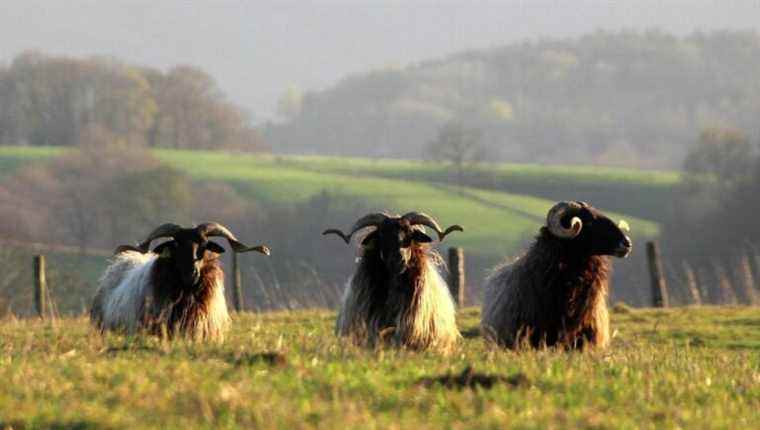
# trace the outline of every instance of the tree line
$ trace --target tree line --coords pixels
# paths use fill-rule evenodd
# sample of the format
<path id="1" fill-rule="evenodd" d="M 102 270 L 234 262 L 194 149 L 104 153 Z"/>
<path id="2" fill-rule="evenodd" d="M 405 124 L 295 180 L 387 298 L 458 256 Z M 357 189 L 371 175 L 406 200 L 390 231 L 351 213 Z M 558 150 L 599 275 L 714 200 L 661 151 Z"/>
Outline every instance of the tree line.
<path id="1" fill-rule="evenodd" d="M 485 50 L 474 50 L 400 68 L 387 68 L 347 77 L 329 89 L 299 94 L 290 89 L 279 104 L 284 123 L 268 125 L 263 135 L 281 151 L 343 155 L 414 158 L 427 158 L 427 144 L 448 123 L 455 121 L 477 130 L 490 159 L 517 162 L 600 164 L 636 167 L 677 168 L 701 129 L 718 126 L 744 130 L 751 140 L 758 138 L 757 119 L 760 115 L 760 36 L 755 32 L 718 31 L 678 37 L 658 31 L 638 32 L 598 32 L 577 38 L 525 41 Z"/>
<path id="2" fill-rule="evenodd" d="M 51 56 L 36 52 L 26 52 L 19 55 L 7 66 L 0 66 L 0 145 L 39 145 L 73 146 L 78 144 L 82 134 L 95 128 L 110 133 L 116 139 L 138 146 L 195 149 L 231 148 L 245 150 L 264 150 L 265 146 L 260 136 L 251 125 L 249 117 L 244 110 L 228 101 L 212 77 L 202 70 L 191 66 L 177 66 L 166 71 L 127 64 L 112 58 L 99 57 L 81 58 Z"/>
<path id="3" fill-rule="evenodd" d="M 683 164 L 681 184 L 674 190 L 670 218 L 664 223 L 661 238 L 670 274 L 676 282 L 695 284 L 707 303 L 733 303 L 740 302 L 760 304 L 760 225 L 757 221 L 760 205 L 760 150 L 742 130 L 728 128 L 704 129 L 689 151 Z"/>

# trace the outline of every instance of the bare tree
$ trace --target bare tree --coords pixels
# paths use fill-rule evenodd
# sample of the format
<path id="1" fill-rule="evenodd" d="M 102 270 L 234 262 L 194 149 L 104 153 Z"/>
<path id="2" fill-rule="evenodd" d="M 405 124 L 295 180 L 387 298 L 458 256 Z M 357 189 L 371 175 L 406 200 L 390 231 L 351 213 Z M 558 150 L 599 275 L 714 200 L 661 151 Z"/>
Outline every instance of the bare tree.
<path id="1" fill-rule="evenodd" d="M 9 238 L 60 244 L 71 244 L 79 247 L 82 254 L 90 247 L 110 247 L 121 241 L 144 234 L 146 226 L 169 220 L 178 222 L 187 221 L 192 208 L 192 183 L 185 174 L 164 166 L 148 152 L 128 145 L 102 129 L 93 130 L 84 137 L 79 148 L 49 163 L 34 165 L 23 169 L 9 179 L 0 195 L 5 197 L 0 204 L 0 213 L 4 218 L 4 223 L 13 227 L 8 232 Z"/>
<path id="2" fill-rule="evenodd" d="M 439 129 L 436 137 L 427 144 L 427 150 L 434 160 L 442 161 L 450 163 L 454 167 L 456 185 L 463 186 L 465 170 L 472 165 L 485 160 L 487 156 L 487 150 L 481 143 L 482 134 L 480 130 L 466 126 L 462 123 L 457 121 L 452 121 L 445 124 Z"/>
<path id="3" fill-rule="evenodd" d="M 730 191 L 738 184 L 747 180 L 752 172 L 754 149 L 745 133 L 738 129 L 710 128 L 702 131 L 696 144 L 686 156 L 683 167 L 687 180 L 692 182 L 694 186 L 701 187 L 713 192 L 722 193 Z"/>

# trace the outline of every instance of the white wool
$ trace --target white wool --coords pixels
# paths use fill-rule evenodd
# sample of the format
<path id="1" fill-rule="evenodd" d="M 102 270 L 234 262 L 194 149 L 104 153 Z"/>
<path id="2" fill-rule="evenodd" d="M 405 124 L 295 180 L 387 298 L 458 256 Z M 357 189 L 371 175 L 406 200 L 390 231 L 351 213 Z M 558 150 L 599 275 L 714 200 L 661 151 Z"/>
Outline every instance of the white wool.
<path id="1" fill-rule="evenodd" d="M 447 349 L 454 345 L 461 336 L 456 325 L 456 308 L 447 284 L 434 265 L 430 263 L 425 266 L 424 280 L 415 315 L 405 315 L 400 311 L 396 316 L 394 337 L 399 344 L 415 348 L 423 348 L 432 347 L 442 349 Z M 366 326 L 370 307 L 371 286 L 362 273 L 356 273 L 349 281 L 344 292 L 336 324 L 336 333 L 341 336 L 352 337 L 356 342 L 374 344 L 381 335 L 377 320 Z"/>
<path id="2" fill-rule="evenodd" d="M 481 310 L 481 328 L 485 337 L 493 341 L 505 343 L 512 346 L 515 341 L 514 335 L 519 329 L 520 321 L 525 318 L 533 319 L 533 315 L 526 315 L 522 313 L 534 310 L 521 304 L 521 299 L 529 299 L 529 297 L 521 297 L 518 290 L 513 290 L 513 285 L 518 281 L 513 278 L 513 264 L 508 264 L 501 267 L 488 277 L 484 289 L 484 297 Z"/>
<path id="3" fill-rule="evenodd" d="M 92 318 L 105 330 L 120 330 L 132 335 L 143 328 L 143 315 L 153 304 L 153 287 L 151 283 L 151 271 L 158 257 L 155 253 L 144 254 L 132 251 L 127 251 L 116 255 L 100 280 L 99 287 L 93 305 Z M 186 336 L 197 339 L 208 338 L 222 339 L 230 320 L 225 299 L 223 276 L 215 280 L 207 313 L 198 317 L 195 325 Z"/>
<path id="4" fill-rule="evenodd" d="M 224 292 L 224 281 L 222 277 L 216 279 L 211 298 L 208 304 L 208 312 L 199 317 L 192 333 L 188 333 L 192 338 L 199 339 L 210 338 L 212 339 L 223 340 L 224 335 L 229 327 L 230 319 L 226 303 Z"/>
<path id="5" fill-rule="evenodd" d="M 98 295 L 102 295 L 102 324 L 104 329 L 122 329 L 129 333 L 135 333 L 140 327 L 140 311 L 144 303 L 150 299 L 150 276 L 151 270 L 157 258 L 156 254 L 150 253 L 144 254 L 132 251 L 120 253 L 114 257 L 112 262 L 101 279 Z"/>

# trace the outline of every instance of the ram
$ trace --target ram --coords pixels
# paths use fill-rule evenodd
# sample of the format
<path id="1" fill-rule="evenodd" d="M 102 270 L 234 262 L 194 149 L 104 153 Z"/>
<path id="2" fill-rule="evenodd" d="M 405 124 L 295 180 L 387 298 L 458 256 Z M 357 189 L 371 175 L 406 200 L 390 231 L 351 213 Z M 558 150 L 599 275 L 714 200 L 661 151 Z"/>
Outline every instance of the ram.
<path id="1" fill-rule="evenodd" d="M 350 337 L 358 344 L 375 345 L 380 341 L 389 341 L 394 344 L 412 349 L 438 348 L 449 349 L 460 337 L 456 324 L 455 306 L 447 285 L 437 270 L 442 260 L 428 245 L 433 241 L 424 231 L 424 225 L 437 232 L 440 242 L 452 231 L 462 231 L 461 226 L 455 225 L 443 231 L 435 220 L 426 214 L 413 212 L 401 216 L 393 216 L 383 213 L 375 213 L 364 216 L 355 223 L 348 235 L 337 229 L 326 230 L 323 234 L 336 234 L 349 244 L 353 234 L 365 228 L 375 228 L 361 241 L 361 254 L 353 275 L 349 281 L 344 294 L 336 325 L 336 332 L 339 336 Z"/>
<path id="2" fill-rule="evenodd" d="M 485 337 L 506 347 L 517 348 L 526 345 L 537 347 L 542 345 L 572 348 L 605 347 L 609 340 L 609 327 L 606 297 L 608 292 L 611 263 L 608 256 L 627 257 L 632 249 L 631 239 L 623 232 L 628 228 L 623 220 L 617 226 L 612 220 L 584 202 L 559 202 L 547 214 L 547 225 L 541 228 L 538 236 L 528 252 L 513 263 L 496 269 L 486 282 L 482 313 L 481 329 Z"/>
<path id="3" fill-rule="evenodd" d="M 117 330 L 129 333 L 146 332 L 152 334 L 166 333 L 172 336 L 179 335 L 198 340 L 213 339 L 222 340 L 229 323 L 229 317 L 224 292 L 224 275 L 218 256 L 225 251 L 223 247 L 208 239 L 212 237 L 224 237 L 236 253 L 256 251 L 269 255 L 269 249 L 265 246 L 248 247 L 238 241 L 226 227 L 217 223 L 204 223 L 192 228 L 184 228 L 175 224 L 164 224 L 157 228 L 138 246 L 124 245 L 117 248 L 111 263 L 102 277 L 90 313 L 93 324 L 101 330 Z M 149 252 L 150 242 L 162 238 L 170 238 Z"/>

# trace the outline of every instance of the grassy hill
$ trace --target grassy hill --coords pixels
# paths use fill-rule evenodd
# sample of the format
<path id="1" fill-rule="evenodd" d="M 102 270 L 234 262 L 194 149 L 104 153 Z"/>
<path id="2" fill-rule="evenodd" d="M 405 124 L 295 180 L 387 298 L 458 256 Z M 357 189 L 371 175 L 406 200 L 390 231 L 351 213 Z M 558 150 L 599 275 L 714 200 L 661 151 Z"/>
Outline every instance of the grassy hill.
<path id="1" fill-rule="evenodd" d="M 488 347 L 477 334 L 478 312 L 464 309 L 458 321 L 466 337 L 449 356 L 388 349 L 368 350 L 341 343 L 332 334 L 334 314 L 323 311 L 236 315 L 226 343 L 208 345 L 111 335 L 96 336 L 83 317 L 46 322 L 35 320 L 2 320 L 0 328 L 0 427 L 27 428 L 438 428 L 758 428 L 760 422 L 760 313 L 757 308 L 706 307 L 663 310 L 633 310 L 617 306 L 612 313 L 613 342 L 607 352 L 569 353 L 554 351 L 505 352 Z M 489 387 L 450 387 L 422 382 L 424 378 L 460 373 L 470 365 L 474 371 L 507 378 Z"/>
<path id="2" fill-rule="evenodd" d="M 349 158 L 254 155 L 218 152 L 159 150 L 155 154 L 164 162 L 186 172 L 197 180 L 223 181 L 230 184 L 244 197 L 265 203 L 292 204 L 304 201 L 321 192 L 365 199 L 378 209 L 387 209 L 401 213 L 411 210 L 421 210 L 433 214 L 443 224 L 462 223 L 466 229 L 466 234 L 452 235 L 450 243 L 496 258 L 515 253 L 521 244 L 534 235 L 550 206 L 560 198 L 583 198 L 580 191 L 601 185 L 619 194 L 613 217 L 626 219 L 631 224 L 633 239 L 640 239 L 657 235 L 656 217 L 631 216 L 646 212 L 642 207 L 655 206 L 662 195 L 678 178 L 671 172 L 643 172 L 621 169 L 581 167 L 548 167 L 524 165 L 499 165 L 489 171 L 496 182 L 479 187 L 454 187 L 447 182 L 447 167 L 439 164 L 397 160 L 376 160 Z M 23 163 L 47 159 L 61 151 L 53 148 L 0 147 L 0 165 L 5 176 Z M 541 191 L 535 193 L 505 192 L 498 183 L 511 184 L 516 190 L 544 189 L 558 195 L 562 189 L 579 190 L 561 197 L 547 199 Z M 600 208 L 610 209 L 592 199 L 587 199 Z"/>
<path id="3" fill-rule="evenodd" d="M 18 168 L 23 165 L 28 163 L 47 159 L 63 153 L 62 148 L 52 147 L 28 147 L 6 146 L 0 146 L 0 180 L 14 172 Z"/>
<path id="4" fill-rule="evenodd" d="M 395 210 L 400 213 L 412 210 L 422 210 L 434 215 L 443 224 L 461 223 L 466 226 L 467 234 L 451 237 L 451 243 L 477 250 L 485 254 L 510 254 L 523 241 L 533 235 L 554 202 L 537 197 L 471 188 L 453 188 L 434 181 L 434 177 L 422 176 L 415 168 L 415 162 L 399 161 L 340 160 L 318 157 L 280 157 L 203 152 L 171 151 L 159 151 L 158 156 L 165 162 L 187 172 L 196 179 L 223 181 L 234 185 L 241 194 L 260 201 L 287 204 L 302 201 L 324 191 L 339 195 L 360 197 L 368 200 L 381 209 Z M 656 223 L 643 219 L 614 213 L 615 217 L 626 217 L 638 237 L 654 236 L 657 232 Z M 362 164 L 374 164 L 374 169 L 361 170 Z"/>
<path id="5" fill-rule="evenodd" d="M 646 171 L 622 168 L 593 166 L 550 165 L 501 163 L 468 168 L 462 181 L 468 186 L 512 193 L 530 195 L 556 201 L 571 199 L 589 201 L 600 207 L 652 220 L 663 220 L 668 216 L 667 209 L 673 186 L 679 182 L 679 173 L 674 171 Z M 454 176 L 449 165 L 410 160 L 380 160 L 364 158 L 292 156 L 280 160 L 299 167 L 321 172 L 376 176 L 432 182 L 451 182 Z"/>

